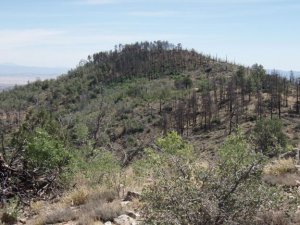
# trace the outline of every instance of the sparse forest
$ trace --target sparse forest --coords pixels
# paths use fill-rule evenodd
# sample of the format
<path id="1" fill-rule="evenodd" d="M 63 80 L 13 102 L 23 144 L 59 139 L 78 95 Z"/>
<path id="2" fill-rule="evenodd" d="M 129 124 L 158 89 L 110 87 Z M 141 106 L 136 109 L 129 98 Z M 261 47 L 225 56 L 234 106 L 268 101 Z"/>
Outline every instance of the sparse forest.
<path id="1" fill-rule="evenodd" d="M 129 201 L 129 209 L 139 213 L 138 219 L 141 224 L 289 224 L 300 224 L 300 196 L 299 191 L 300 179 L 299 164 L 300 102 L 300 80 L 291 73 L 290 77 L 284 77 L 275 71 L 270 74 L 259 64 L 248 67 L 183 48 L 180 44 L 175 45 L 165 41 L 157 41 L 115 46 L 114 50 L 96 53 L 81 61 L 77 67 L 55 79 L 30 83 L 0 93 L 0 188 L 1 220 L 3 224 L 15 224 L 23 213 L 28 215 L 29 224 L 52 224 L 75 221 L 79 224 L 91 224 L 96 221 L 112 221 L 127 211 L 119 204 L 132 190 L 140 193 Z M 81 218 L 70 208 L 76 206 L 87 218 Z M 60 208 L 54 209 L 60 200 Z"/>

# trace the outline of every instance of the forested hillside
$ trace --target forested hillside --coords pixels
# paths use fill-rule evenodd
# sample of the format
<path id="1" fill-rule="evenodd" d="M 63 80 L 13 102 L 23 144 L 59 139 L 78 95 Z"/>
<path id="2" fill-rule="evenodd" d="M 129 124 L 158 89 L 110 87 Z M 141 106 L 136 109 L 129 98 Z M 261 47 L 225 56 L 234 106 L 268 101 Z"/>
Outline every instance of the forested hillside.
<path id="1" fill-rule="evenodd" d="M 268 75 L 263 67 L 257 64 L 247 67 L 185 49 L 180 44 L 175 45 L 162 41 L 115 46 L 113 51 L 97 53 L 80 62 L 78 66 L 56 79 L 35 82 L 0 93 L 0 158 L 1 180 L 0 199 L 3 203 L 18 199 L 23 205 L 30 205 L 32 201 L 54 199 L 73 189 L 85 200 L 77 205 L 91 204 L 89 195 L 82 192 L 82 186 L 105 186 L 117 193 L 112 199 L 118 199 L 122 191 L 132 188 L 141 189 L 148 183 L 137 208 L 142 212 L 144 222 L 152 224 L 253 224 L 253 219 L 258 224 L 297 224 L 300 220 L 296 211 L 300 199 L 297 193 L 300 178 L 294 160 L 299 143 L 300 83 L 292 74 L 289 78 L 281 76 L 275 71 Z M 90 216 L 94 220 L 107 221 L 113 217 Z M 47 224 L 51 219 L 46 216 L 41 224 Z"/>

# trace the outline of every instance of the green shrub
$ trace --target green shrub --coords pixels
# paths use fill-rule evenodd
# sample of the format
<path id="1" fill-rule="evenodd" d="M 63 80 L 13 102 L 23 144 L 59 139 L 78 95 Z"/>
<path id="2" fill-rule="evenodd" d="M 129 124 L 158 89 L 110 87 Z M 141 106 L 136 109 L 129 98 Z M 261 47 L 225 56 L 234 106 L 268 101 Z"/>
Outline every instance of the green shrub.
<path id="1" fill-rule="evenodd" d="M 142 177 L 153 176 L 155 172 L 164 168 L 168 171 L 169 163 L 168 158 L 173 157 L 178 157 L 182 158 L 188 162 L 190 160 L 195 159 L 195 156 L 193 146 L 184 141 L 180 135 L 173 131 L 169 133 L 163 138 L 159 138 L 156 142 L 157 146 L 160 151 L 158 152 L 151 148 L 146 148 L 144 151 L 144 157 L 141 159 L 136 161 L 133 165 L 134 170 L 137 176 Z"/>
<path id="2" fill-rule="evenodd" d="M 157 145 L 164 151 L 162 152 L 166 154 L 173 155 L 187 157 L 191 156 L 193 153 L 193 146 L 184 141 L 180 135 L 179 135 L 174 131 L 173 131 L 169 133 L 164 137 L 162 138 L 158 138 L 157 143 Z"/>
<path id="3" fill-rule="evenodd" d="M 179 77 L 175 79 L 174 84 L 177 89 L 187 89 L 192 87 L 193 82 L 190 77 L 186 76 L 182 76 L 184 77 Z"/>
<path id="4" fill-rule="evenodd" d="M 144 131 L 144 126 L 141 122 L 136 120 L 129 119 L 125 121 L 125 133 L 127 134 L 131 134 L 140 133 Z"/>
<path id="5" fill-rule="evenodd" d="M 167 152 L 167 154 L 151 151 L 148 162 L 153 162 L 152 167 L 155 177 L 155 182 L 144 190 L 142 200 L 144 204 L 144 212 L 146 224 L 218 224 L 250 224 L 254 219 L 257 214 L 259 208 L 266 203 L 265 199 L 269 197 L 268 190 L 262 183 L 260 178 L 264 157 L 260 154 L 255 153 L 241 134 L 230 136 L 219 151 L 219 155 L 220 159 L 215 168 L 206 168 L 202 166 L 198 166 L 197 161 L 184 156 L 183 151 L 188 152 L 190 151 L 189 147 L 177 136 L 173 133 L 166 137 L 159 140 L 158 144 L 161 148 L 162 152 Z M 272 201 L 269 199 L 268 204 Z"/>
<path id="6" fill-rule="evenodd" d="M 82 156 L 83 152 L 79 153 L 76 157 L 76 161 L 74 167 L 74 172 L 83 174 L 89 180 L 91 184 L 104 184 L 107 186 L 113 186 L 116 182 L 118 178 L 116 175 L 121 172 L 121 168 L 119 162 L 115 156 L 110 152 L 103 149 L 86 149 L 85 155 L 89 156 Z"/>
<path id="7" fill-rule="evenodd" d="M 87 126 L 85 125 L 87 124 L 81 123 L 77 123 L 74 128 L 74 134 L 76 141 L 80 143 L 82 142 L 86 142 L 88 138 L 89 130 Z"/>
<path id="8" fill-rule="evenodd" d="M 287 137 L 283 132 L 282 127 L 283 129 L 283 125 L 281 120 L 276 118 L 277 119 L 266 119 L 258 120 L 255 126 L 254 131 L 254 135 L 256 144 L 258 149 L 264 154 L 270 156 L 275 156 L 283 152 L 287 144 Z"/>
<path id="9" fill-rule="evenodd" d="M 44 130 L 38 127 L 28 139 L 25 148 L 25 157 L 27 161 L 29 166 L 33 168 L 38 168 L 46 170 L 51 170 L 62 166 L 66 166 L 71 158 L 71 156 L 69 152 L 64 146 L 61 142 L 55 139 Z"/>

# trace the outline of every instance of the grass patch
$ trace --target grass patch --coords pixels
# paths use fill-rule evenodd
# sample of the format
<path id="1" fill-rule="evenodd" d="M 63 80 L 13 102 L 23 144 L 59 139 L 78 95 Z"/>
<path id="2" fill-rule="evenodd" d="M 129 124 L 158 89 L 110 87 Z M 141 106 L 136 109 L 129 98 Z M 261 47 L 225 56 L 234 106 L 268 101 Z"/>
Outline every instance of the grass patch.
<path id="1" fill-rule="evenodd" d="M 276 176 L 281 175 L 288 173 L 293 173 L 297 172 L 297 168 L 295 167 L 295 163 L 293 159 L 291 158 L 287 158 L 289 159 L 278 159 L 274 161 L 270 164 L 266 165 L 263 172 L 264 172 L 264 175 L 272 175 Z"/>
<path id="2" fill-rule="evenodd" d="M 80 187 L 80 188 L 73 190 L 66 195 L 63 200 L 66 204 L 74 206 L 77 206 L 85 204 L 88 198 L 90 190 L 89 190 L 85 187 Z"/>

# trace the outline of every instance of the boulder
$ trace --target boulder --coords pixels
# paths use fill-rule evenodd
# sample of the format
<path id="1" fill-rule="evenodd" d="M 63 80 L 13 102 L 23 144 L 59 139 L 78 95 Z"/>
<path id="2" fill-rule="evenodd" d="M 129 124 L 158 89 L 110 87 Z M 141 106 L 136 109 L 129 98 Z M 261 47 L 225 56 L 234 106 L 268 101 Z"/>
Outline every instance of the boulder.
<path id="1" fill-rule="evenodd" d="M 114 223 L 117 225 L 136 225 L 138 224 L 136 220 L 132 218 L 127 215 L 120 215 L 120 216 L 114 219 Z"/>

